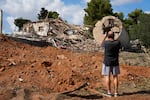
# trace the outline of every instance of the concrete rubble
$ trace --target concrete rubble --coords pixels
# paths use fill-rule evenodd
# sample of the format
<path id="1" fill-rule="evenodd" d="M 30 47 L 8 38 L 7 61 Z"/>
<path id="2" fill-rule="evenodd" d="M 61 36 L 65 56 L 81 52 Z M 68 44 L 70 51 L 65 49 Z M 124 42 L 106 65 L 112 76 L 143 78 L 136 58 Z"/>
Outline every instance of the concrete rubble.
<path id="1" fill-rule="evenodd" d="M 83 52 L 81 51 L 93 52 L 101 50 L 101 44 L 103 40 L 104 36 L 104 34 L 108 32 L 110 30 L 114 32 L 115 34 L 115 39 L 119 39 L 122 45 L 122 50 L 127 50 L 132 49 L 132 45 L 130 42 L 129 35 L 128 33 L 123 26 L 122 21 L 117 18 L 113 16 L 108 16 L 104 17 L 96 23 L 92 33 L 88 33 L 91 31 L 86 27 L 77 25 L 73 25 L 69 24 L 61 19 L 60 18 L 56 19 L 50 19 L 40 20 L 36 22 L 31 22 L 23 25 L 22 31 L 18 32 L 15 32 L 10 36 L 16 39 L 16 38 L 21 40 L 18 40 L 24 42 L 34 45 L 47 46 L 49 45 L 52 46 L 59 48 L 67 49 L 75 51 L 78 51 Z M 91 38 L 90 34 L 93 35 L 94 38 Z"/>
<path id="2" fill-rule="evenodd" d="M 83 27 L 75 25 L 71 25 L 67 23 L 60 19 L 47 19 L 49 20 L 44 20 L 36 22 L 29 23 L 25 24 L 22 30 L 23 31 L 18 32 L 14 32 L 11 36 L 16 38 L 16 37 L 21 39 L 25 39 L 33 41 L 43 41 L 48 43 L 48 44 L 58 48 L 69 49 L 75 51 L 97 51 L 101 48 L 99 47 L 101 46 L 97 45 L 96 41 L 88 36 L 88 31 L 86 27 Z"/>

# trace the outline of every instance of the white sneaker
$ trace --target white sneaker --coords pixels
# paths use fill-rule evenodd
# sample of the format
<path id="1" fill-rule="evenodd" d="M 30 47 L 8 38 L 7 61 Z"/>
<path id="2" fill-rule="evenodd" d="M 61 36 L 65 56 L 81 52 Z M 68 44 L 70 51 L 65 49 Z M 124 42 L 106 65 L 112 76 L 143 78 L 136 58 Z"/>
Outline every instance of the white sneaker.
<path id="1" fill-rule="evenodd" d="M 104 96 L 108 97 L 112 97 L 112 94 L 110 93 L 103 93 Z"/>
<path id="2" fill-rule="evenodd" d="M 114 97 L 118 97 L 120 95 L 118 93 L 114 93 Z"/>

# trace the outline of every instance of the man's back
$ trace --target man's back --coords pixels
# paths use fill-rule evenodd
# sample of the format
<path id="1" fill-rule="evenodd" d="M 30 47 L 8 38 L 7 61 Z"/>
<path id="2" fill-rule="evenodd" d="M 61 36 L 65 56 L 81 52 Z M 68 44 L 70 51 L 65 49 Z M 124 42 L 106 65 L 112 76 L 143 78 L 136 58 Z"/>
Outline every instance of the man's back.
<path id="1" fill-rule="evenodd" d="M 121 46 L 120 47 L 120 42 L 116 40 L 108 40 L 104 42 L 105 53 L 104 54 L 104 64 L 107 66 L 118 66 L 119 65 L 118 58 L 119 54 L 119 50 Z"/>

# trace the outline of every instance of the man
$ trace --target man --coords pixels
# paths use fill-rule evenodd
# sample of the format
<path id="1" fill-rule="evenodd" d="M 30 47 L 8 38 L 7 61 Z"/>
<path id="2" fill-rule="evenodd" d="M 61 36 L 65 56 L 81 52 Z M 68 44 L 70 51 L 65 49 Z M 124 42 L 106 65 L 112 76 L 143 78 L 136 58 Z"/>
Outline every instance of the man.
<path id="1" fill-rule="evenodd" d="M 119 50 L 121 47 L 120 42 L 118 40 L 114 40 L 114 33 L 111 31 L 110 30 L 106 36 L 105 34 L 104 40 L 102 44 L 102 45 L 104 48 L 104 59 L 102 69 L 102 75 L 104 75 L 106 87 L 107 89 L 107 93 L 104 93 L 105 96 L 112 97 L 111 88 L 111 84 L 110 77 L 111 73 L 113 75 L 114 91 L 114 96 L 117 97 L 118 95 L 118 74 L 120 74 L 119 61 Z M 107 41 L 106 39 L 107 37 Z"/>

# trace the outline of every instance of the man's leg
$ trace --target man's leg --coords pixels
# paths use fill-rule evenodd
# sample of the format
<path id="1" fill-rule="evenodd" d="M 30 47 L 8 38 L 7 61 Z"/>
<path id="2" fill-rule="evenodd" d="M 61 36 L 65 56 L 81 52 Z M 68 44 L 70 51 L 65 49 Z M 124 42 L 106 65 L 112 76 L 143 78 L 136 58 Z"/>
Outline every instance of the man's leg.
<path id="1" fill-rule="evenodd" d="M 113 75 L 114 85 L 114 92 L 117 93 L 118 93 L 118 75 Z"/>
<path id="2" fill-rule="evenodd" d="M 108 92 L 103 94 L 108 97 L 112 97 L 111 90 L 111 86 L 110 73 L 110 67 L 109 66 L 105 66 L 105 64 L 103 64 L 102 69 L 102 75 L 104 75 L 104 80 L 105 86 L 107 90 L 107 91 Z"/>
<path id="3" fill-rule="evenodd" d="M 107 93 L 110 94 L 111 94 L 111 84 L 110 75 L 106 75 L 105 78 L 105 82 L 107 90 Z"/>

